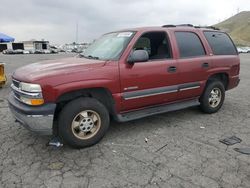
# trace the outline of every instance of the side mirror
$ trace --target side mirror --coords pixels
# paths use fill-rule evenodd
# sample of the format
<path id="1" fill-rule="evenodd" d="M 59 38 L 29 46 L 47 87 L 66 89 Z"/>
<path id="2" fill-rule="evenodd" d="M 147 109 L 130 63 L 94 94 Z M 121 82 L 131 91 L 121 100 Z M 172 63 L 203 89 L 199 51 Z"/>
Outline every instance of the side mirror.
<path id="1" fill-rule="evenodd" d="M 129 56 L 127 61 L 130 65 L 131 64 L 138 62 L 145 62 L 149 60 L 149 55 L 147 51 L 145 50 L 136 50 L 132 52 Z"/>

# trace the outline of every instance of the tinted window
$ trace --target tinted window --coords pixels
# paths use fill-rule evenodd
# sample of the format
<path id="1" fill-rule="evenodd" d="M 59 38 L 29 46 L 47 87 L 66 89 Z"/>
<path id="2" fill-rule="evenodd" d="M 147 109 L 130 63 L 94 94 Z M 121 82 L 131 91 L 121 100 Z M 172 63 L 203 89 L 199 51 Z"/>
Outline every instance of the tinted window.
<path id="1" fill-rule="evenodd" d="M 213 51 L 213 54 L 216 55 L 236 55 L 237 53 L 237 52 L 234 45 L 232 41 L 227 34 L 218 32 L 205 31 L 207 32 L 204 32 L 205 36 Z"/>
<path id="2" fill-rule="evenodd" d="M 175 34 L 181 58 L 188 57 L 202 56 L 205 55 L 205 51 L 203 46 L 199 38 L 195 33 L 189 32 L 175 32 Z"/>

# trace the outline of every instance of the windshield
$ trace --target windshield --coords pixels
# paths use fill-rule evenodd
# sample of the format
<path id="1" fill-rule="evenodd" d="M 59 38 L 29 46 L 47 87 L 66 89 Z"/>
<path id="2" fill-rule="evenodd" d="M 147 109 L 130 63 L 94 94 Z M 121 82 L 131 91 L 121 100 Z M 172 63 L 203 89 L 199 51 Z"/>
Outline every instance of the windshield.
<path id="1" fill-rule="evenodd" d="M 103 36 L 92 43 L 81 55 L 83 57 L 92 59 L 111 60 L 118 60 L 120 57 L 123 51 L 126 47 L 128 44 L 134 33 L 135 32 L 118 32 L 114 33 L 111 33 L 103 35 Z"/>

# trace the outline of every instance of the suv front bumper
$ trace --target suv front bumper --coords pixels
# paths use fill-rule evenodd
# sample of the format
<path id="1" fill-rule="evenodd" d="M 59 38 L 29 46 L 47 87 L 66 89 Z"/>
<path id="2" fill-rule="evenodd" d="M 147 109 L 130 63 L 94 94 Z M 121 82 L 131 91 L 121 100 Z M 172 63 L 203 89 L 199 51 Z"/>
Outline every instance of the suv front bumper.
<path id="1" fill-rule="evenodd" d="M 9 101 L 9 107 L 15 119 L 26 128 L 31 131 L 42 135 L 52 135 L 53 133 L 53 127 L 54 113 L 56 106 L 57 105 L 52 103 L 34 107 L 35 106 L 29 106 L 20 102 L 16 99 L 15 98 L 13 92 L 11 92 L 9 96 L 8 103 Z"/>

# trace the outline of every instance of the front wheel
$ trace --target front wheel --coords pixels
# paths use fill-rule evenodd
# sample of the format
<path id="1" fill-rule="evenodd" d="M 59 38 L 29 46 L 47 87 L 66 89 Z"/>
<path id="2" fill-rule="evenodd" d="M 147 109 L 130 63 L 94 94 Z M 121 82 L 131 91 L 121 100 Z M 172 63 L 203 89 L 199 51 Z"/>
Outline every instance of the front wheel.
<path id="1" fill-rule="evenodd" d="M 200 104 L 200 106 L 202 111 L 209 114 L 217 112 L 222 106 L 225 98 L 225 89 L 223 83 L 219 81 L 210 81 L 207 85 L 203 94 L 200 99 L 201 106 Z"/>
<path id="2" fill-rule="evenodd" d="M 87 147 L 95 144 L 100 141 L 105 134 L 109 126 L 109 114 L 105 106 L 97 100 L 93 98 L 80 98 L 70 102 L 64 107 L 59 116 L 59 128 L 58 126 L 59 135 L 62 139 L 66 143 L 73 147 L 80 148 Z"/>

